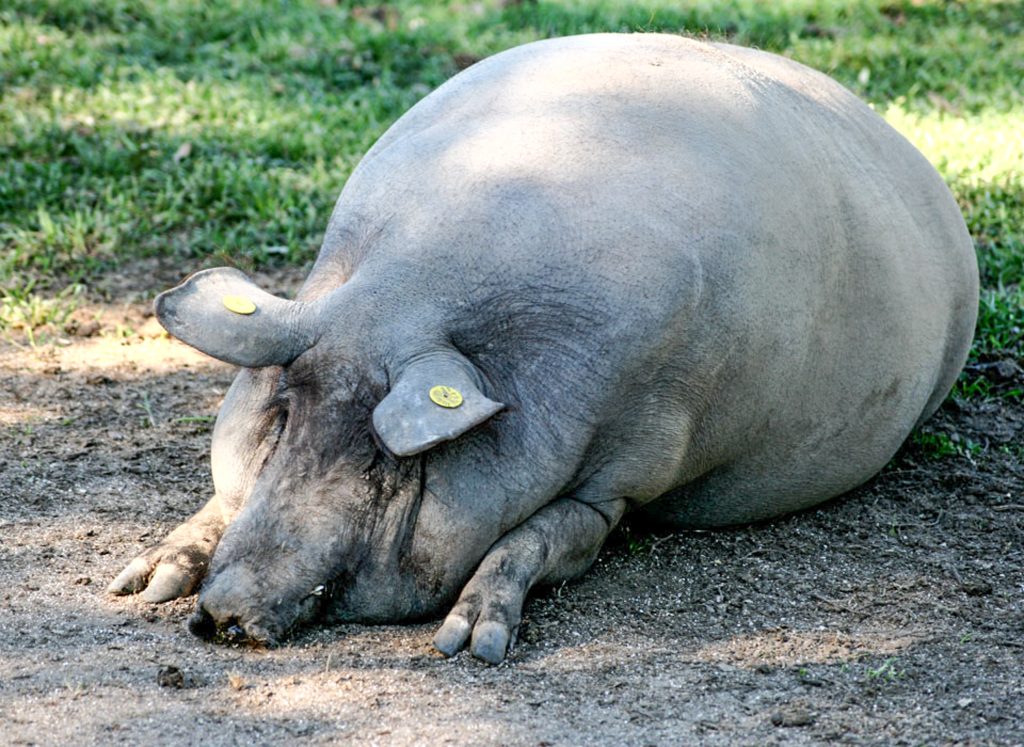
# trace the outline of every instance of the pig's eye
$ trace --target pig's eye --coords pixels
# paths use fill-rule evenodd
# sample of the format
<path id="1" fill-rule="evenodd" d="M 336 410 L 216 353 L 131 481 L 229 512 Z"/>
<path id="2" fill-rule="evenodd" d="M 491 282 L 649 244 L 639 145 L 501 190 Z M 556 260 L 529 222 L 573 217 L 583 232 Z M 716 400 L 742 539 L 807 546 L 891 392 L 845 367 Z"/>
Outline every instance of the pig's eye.
<path id="1" fill-rule="evenodd" d="M 300 402 L 300 398 L 309 396 L 318 383 L 313 367 L 307 366 L 293 365 L 282 369 L 278 382 L 277 389 L 272 402 L 274 407 L 285 411 L 294 410 Z"/>
<path id="2" fill-rule="evenodd" d="M 282 373 L 278 383 L 277 389 L 273 396 L 267 403 L 266 408 L 270 416 L 277 416 L 281 413 L 286 414 L 289 408 L 290 402 L 290 392 L 286 376 Z"/>

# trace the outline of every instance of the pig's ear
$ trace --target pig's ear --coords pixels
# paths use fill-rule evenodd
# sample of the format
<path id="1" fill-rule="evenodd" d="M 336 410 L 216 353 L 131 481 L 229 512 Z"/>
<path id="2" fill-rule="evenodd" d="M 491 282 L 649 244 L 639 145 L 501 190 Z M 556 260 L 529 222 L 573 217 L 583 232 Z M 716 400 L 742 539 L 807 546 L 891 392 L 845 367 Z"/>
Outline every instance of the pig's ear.
<path id="1" fill-rule="evenodd" d="M 373 424 L 377 433 L 390 451 L 399 456 L 408 456 L 422 452 L 444 441 L 451 440 L 485 421 L 506 406 L 501 403 L 492 401 L 482 393 L 475 382 L 476 376 L 471 374 L 472 364 L 457 355 L 428 359 L 412 365 L 401 374 L 389 393 L 378 405 L 373 414 Z"/>
<path id="2" fill-rule="evenodd" d="M 312 345 L 316 339 L 313 322 L 315 316 L 306 304 L 281 299 L 260 289 L 241 271 L 231 268 L 215 268 L 194 273 L 177 286 L 159 295 L 155 302 L 156 317 L 166 330 L 180 340 L 217 359 L 245 367 L 259 367 L 288 364 Z"/>

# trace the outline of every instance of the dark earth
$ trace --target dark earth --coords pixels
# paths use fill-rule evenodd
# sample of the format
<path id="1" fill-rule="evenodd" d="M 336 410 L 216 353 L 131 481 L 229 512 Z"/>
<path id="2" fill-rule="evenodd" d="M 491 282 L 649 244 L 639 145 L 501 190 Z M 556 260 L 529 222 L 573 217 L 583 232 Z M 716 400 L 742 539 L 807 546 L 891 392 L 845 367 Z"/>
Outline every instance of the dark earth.
<path id="1" fill-rule="evenodd" d="M 192 598 L 157 606 L 105 594 L 105 586 L 125 564 L 200 506 L 212 491 L 207 461 L 213 417 L 234 372 L 164 336 L 148 311 L 148 299 L 183 276 L 182 269 L 144 263 L 117 271 L 90 291 L 95 301 L 32 346 L 15 332 L 0 347 L 0 744 L 365 744 L 624 745 L 903 744 L 1024 745 L 1024 405 L 1018 400 L 950 401 L 874 480 L 824 507 L 769 523 L 726 531 L 665 533 L 657 527 L 627 526 L 612 538 L 591 571 L 575 583 L 541 591 L 528 602 L 518 644 L 504 664 L 489 667 L 464 653 L 445 660 L 430 645 L 438 621 L 417 625 L 312 627 L 273 651 L 200 642 L 184 629 Z M 997 392 L 1024 387 L 1020 368 L 1007 360 L 977 367 Z M 293 292 L 302 272 L 278 270 L 257 278 L 271 291 Z"/>

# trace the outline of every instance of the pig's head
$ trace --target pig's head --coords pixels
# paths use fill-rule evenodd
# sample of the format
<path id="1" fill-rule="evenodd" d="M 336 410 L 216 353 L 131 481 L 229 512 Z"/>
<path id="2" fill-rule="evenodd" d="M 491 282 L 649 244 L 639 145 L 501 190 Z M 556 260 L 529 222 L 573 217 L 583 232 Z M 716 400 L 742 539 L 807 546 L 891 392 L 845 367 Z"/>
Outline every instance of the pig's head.
<path id="1" fill-rule="evenodd" d="M 467 489 L 442 476 L 430 460 L 485 459 L 490 438 L 465 438 L 504 407 L 484 394 L 489 388 L 478 369 L 442 339 L 413 354 L 396 355 L 388 341 L 338 311 L 345 287 L 307 303 L 285 300 L 263 292 L 237 270 L 221 269 L 199 272 L 157 299 L 158 320 L 176 337 L 218 359 L 246 367 L 225 402 L 214 433 L 213 472 L 218 495 L 234 495 L 235 513 L 214 555 L 190 628 L 205 637 L 218 632 L 271 644 L 295 626 L 322 613 L 326 618 L 371 621 L 397 620 L 432 614 L 454 595 L 504 527 L 493 519 L 493 532 L 467 531 L 474 509 L 463 505 Z"/>

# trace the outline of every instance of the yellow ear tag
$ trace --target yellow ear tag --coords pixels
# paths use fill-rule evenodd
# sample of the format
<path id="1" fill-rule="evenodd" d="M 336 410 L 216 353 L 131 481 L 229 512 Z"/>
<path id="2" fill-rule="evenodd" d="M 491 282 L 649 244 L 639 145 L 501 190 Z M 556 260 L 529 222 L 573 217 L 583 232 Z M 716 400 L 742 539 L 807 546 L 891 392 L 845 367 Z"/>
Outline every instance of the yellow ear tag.
<path id="1" fill-rule="evenodd" d="M 235 295 L 225 295 L 222 300 L 224 306 L 229 310 L 235 313 L 243 315 L 249 315 L 255 312 L 257 307 L 253 301 L 245 296 Z"/>
<path id="2" fill-rule="evenodd" d="M 459 391 L 451 387 L 441 385 L 432 387 L 429 391 L 429 396 L 432 402 L 442 407 L 449 408 L 457 408 L 463 403 L 463 397 Z"/>

